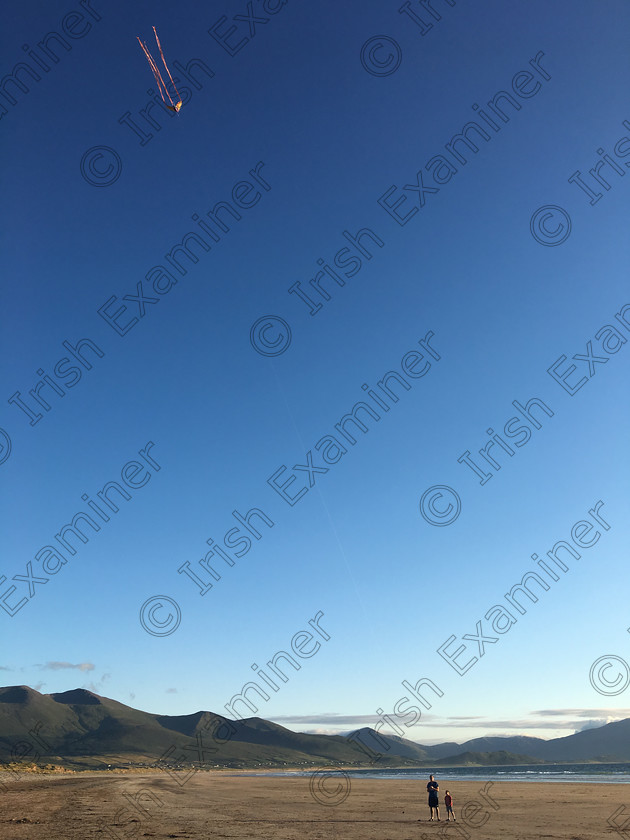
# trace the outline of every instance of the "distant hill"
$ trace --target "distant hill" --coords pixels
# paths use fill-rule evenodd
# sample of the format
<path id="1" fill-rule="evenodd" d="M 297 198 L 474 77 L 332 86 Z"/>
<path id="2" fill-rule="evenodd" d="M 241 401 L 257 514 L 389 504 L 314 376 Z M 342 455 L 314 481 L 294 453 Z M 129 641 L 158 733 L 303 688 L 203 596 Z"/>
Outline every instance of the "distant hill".
<path id="1" fill-rule="evenodd" d="M 478 764 L 492 764 L 491 755 L 495 764 L 509 764 L 528 763 L 545 760 L 536 754 L 540 745 L 548 743 L 542 739 L 521 736 L 510 738 L 479 738 L 460 744 L 453 742 L 447 742 L 434 745 L 423 745 L 394 736 L 378 733 L 367 727 L 348 734 L 349 739 L 357 739 L 375 753 L 381 752 L 385 755 L 399 754 L 418 761 L 427 766 L 438 766 L 461 765 L 469 763 Z M 502 760 L 506 756 L 510 756 L 514 761 Z"/>
<path id="2" fill-rule="evenodd" d="M 436 767 L 465 766 L 501 766 L 506 765 L 515 766 L 546 763 L 542 760 L 525 755 L 520 755 L 502 750 L 491 752 L 473 752 L 469 751 L 433 761 L 432 766 Z"/>
<path id="3" fill-rule="evenodd" d="M 349 733 L 346 737 L 352 742 L 364 745 L 364 757 L 375 757 L 379 754 L 388 755 L 397 755 L 411 760 L 415 762 L 425 762 L 433 759 L 432 748 L 423 746 L 415 742 L 396 736 L 377 733 L 373 728 L 365 727 Z M 459 745 L 452 743 L 452 747 L 455 751 Z"/>
<path id="4" fill-rule="evenodd" d="M 601 727 L 589 729 L 567 737 L 543 741 L 544 745 L 539 752 L 539 756 L 547 760 L 562 761 L 579 761 L 585 756 L 600 761 L 630 761 L 630 717 Z"/>
<path id="5" fill-rule="evenodd" d="M 345 737 L 301 734 L 259 718 L 230 721 L 225 717 L 206 711 L 180 716 L 157 715 L 141 711 L 82 689 L 56 694 L 45 695 L 25 686 L 0 688 L 0 760 L 6 763 L 12 760 L 34 761 L 81 767 L 151 765 L 162 760 L 171 766 L 242 767 L 264 766 L 363 765 L 367 763 L 365 753 Z M 384 759 L 385 765 L 408 764 L 405 759 L 397 755 Z"/>
<path id="6" fill-rule="evenodd" d="M 424 745 L 396 736 L 385 735 L 369 728 L 359 729 L 347 736 L 313 735 L 293 732 L 279 725 L 257 717 L 234 721 L 209 711 L 173 716 L 146 713 L 83 689 L 45 695 L 25 686 L 0 687 L 0 761 L 5 764 L 15 761 L 81 767 L 169 765 L 175 767 L 198 767 L 369 766 L 378 758 L 377 767 L 523 764 L 541 762 L 630 761 L 630 718 L 561 738 L 546 740 L 522 736 L 477 738 L 461 744 L 451 742 L 435 745 Z"/>
<path id="7" fill-rule="evenodd" d="M 461 751 L 490 752 L 500 750 L 505 750 L 553 762 L 575 762 L 595 760 L 600 761 L 630 761 L 630 718 L 559 738 L 547 740 L 522 736 L 502 738 L 498 737 L 487 737 L 470 740 L 459 746 Z"/>
<path id="8" fill-rule="evenodd" d="M 457 753 L 469 752 L 486 753 L 504 751 L 543 759 L 541 752 L 548 742 L 540 738 L 528 736 L 508 736 L 506 737 L 487 737 L 475 738 L 458 745 Z"/>
<path id="9" fill-rule="evenodd" d="M 548 740 L 526 736 L 483 737 L 470 740 L 460 744 L 449 742 L 433 745 L 423 745 L 367 728 L 354 731 L 348 737 L 354 739 L 359 738 L 371 751 L 390 757 L 395 754 L 401 754 L 427 765 L 434 765 L 440 761 L 442 766 L 465 763 L 465 755 L 470 754 L 487 756 L 508 753 L 520 759 L 511 763 L 528 763 L 533 760 L 559 763 L 589 761 L 630 762 L 630 718 L 567 736 Z M 488 764 L 485 759 L 478 763 Z"/>

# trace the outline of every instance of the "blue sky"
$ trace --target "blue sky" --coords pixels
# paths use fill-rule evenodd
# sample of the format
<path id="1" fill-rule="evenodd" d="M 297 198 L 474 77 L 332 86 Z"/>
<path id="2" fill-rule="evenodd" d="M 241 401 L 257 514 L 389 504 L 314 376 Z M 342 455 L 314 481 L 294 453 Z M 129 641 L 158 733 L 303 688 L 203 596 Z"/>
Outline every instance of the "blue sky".
<path id="1" fill-rule="evenodd" d="M 1 438 L 2 521 L 0 555 L 3 681 L 55 692 L 82 685 L 141 709 L 172 714 L 225 709 L 248 681 L 321 612 L 317 650 L 295 662 L 268 701 L 249 692 L 259 715 L 300 730 L 334 732 L 379 721 L 424 677 L 438 687 L 415 720 L 395 718 L 406 737 L 425 742 L 519 733 L 553 737 L 630 714 L 630 689 L 612 694 L 630 672 L 626 576 L 628 533 L 627 375 L 630 301 L 626 282 L 629 124 L 626 104 L 628 9 L 615 0 L 602 9 L 565 2 L 509 6 L 488 0 L 474 8 L 434 0 L 434 16 L 412 1 L 425 29 L 391 1 L 371 10 L 358 3 L 253 3 L 229 0 L 208 9 L 192 2 L 64 5 L 53 0 L 12 9 L 3 28 L 4 76 L 25 61 L 17 76 L 29 90 L 4 84 L 5 201 Z M 508 632 L 493 631 L 486 614 L 531 570 L 578 522 L 578 552 L 534 602 L 521 594 Z M 135 36 L 150 40 L 154 23 L 185 101 L 176 118 L 152 104 L 156 88 Z M 97 532 L 86 524 L 65 553 L 56 536 L 110 481 L 117 483 Z M 456 491 L 462 509 L 454 522 L 437 527 L 419 513 L 422 494 L 439 485 Z M 364 399 L 374 412 L 350 442 L 335 426 Z M 158 595 L 176 601 L 182 621 L 169 635 L 167 602 L 139 620 L 141 606 Z M 543 401 L 525 435 L 508 422 L 531 398 Z M 33 388 L 48 402 L 34 426 L 13 397 L 17 391 L 34 416 Z M 255 508 L 265 514 L 257 539 L 235 520 Z M 293 506 L 269 485 L 275 481 L 309 489 Z M 216 576 L 200 566 L 210 541 L 241 556 L 207 558 Z M 485 484 L 459 459 L 466 452 L 493 474 Z M 507 448 L 486 450 L 501 466 L 495 469 L 478 453 L 497 432 Z M 283 324 L 290 326 L 291 344 L 275 356 L 269 354 Z M 229 201 L 240 221 L 220 210 L 223 229 L 206 214 Z M 466 645 L 454 665 L 437 652 L 453 636 L 447 655 Z M 452 141 L 473 120 L 472 147 Z M 81 341 L 89 370 L 64 347 Z M 338 277 L 319 275 L 325 296 L 308 283 L 325 266 Z M 258 352 L 249 337 L 254 323 L 279 318 L 257 333 Z M 182 566 L 212 585 L 204 596 Z M 316 313 L 290 287 L 308 290 Z M 596 200 L 570 178 L 578 170 Z M 186 241 L 195 260 L 172 249 Z M 391 370 L 390 395 L 377 386 Z M 474 642 L 478 621 L 488 642 Z M 427 516 L 444 512 L 444 495 Z M 397 202 L 398 220 L 382 205 Z"/>

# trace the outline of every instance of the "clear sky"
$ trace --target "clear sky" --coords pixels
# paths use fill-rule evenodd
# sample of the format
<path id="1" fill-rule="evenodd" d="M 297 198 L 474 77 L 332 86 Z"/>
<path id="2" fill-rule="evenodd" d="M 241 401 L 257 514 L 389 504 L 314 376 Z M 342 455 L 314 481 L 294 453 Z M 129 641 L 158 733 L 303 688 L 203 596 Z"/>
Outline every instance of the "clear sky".
<path id="1" fill-rule="evenodd" d="M 627 392 L 630 328 L 627 221 L 630 184 L 629 10 L 624 2 L 416 2 L 222 0 L 218 3 L 39 0 L 13 5 L 4 16 L 0 104 L 4 132 L 0 568 L 1 681 L 57 693 L 80 685 L 147 711 L 180 715 L 202 709 L 243 717 L 255 713 L 233 698 L 254 680 L 245 697 L 261 716 L 302 731 L 340 732 L 377 723 L 386 712 L 397 733 L 421 742 L 460 741 L 486 734 L 567 735 L 586 726 L 630 716 L 630 615 L 627 596 L 628 499 Z M 135 35 L 151 42 L 154 23 L 184 103 L 177 117 L 156 104 L 157 90 Z"/>

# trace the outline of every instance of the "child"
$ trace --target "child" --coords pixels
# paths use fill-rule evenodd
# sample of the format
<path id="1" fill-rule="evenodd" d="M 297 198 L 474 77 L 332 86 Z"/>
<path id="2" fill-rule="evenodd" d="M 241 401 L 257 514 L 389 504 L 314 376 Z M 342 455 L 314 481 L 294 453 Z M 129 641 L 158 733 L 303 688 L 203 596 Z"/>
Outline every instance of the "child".
<path id="1" fill-rule="evenodd" d="M 450 821 L 450 816 L 453 815 L 453 821 L 457 821 L 456 820 L 452 806 L 453 801 L 449 791 L 446 789 L 445 796 L 445 800 L 444 798 L 446 808 L 447 816 L 447 821 Z"/>

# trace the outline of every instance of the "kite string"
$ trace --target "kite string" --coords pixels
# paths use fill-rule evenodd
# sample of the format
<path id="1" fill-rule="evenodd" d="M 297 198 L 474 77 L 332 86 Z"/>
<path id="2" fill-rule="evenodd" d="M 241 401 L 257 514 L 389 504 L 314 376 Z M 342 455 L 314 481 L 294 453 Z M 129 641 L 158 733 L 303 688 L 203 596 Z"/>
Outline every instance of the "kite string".
<path id="1" fill-rule="evenodd" d="M 367 610 L 364 602 L 359 593 L 357 583 L 333 519 L 319 487 L 317 487 L 318 496 L 325 511 L 332 530 L 342 555 L 358 601 L 361 605 L 363 611 L 366 618 L 366 626 L 371 627 Z M 281 394 L 289 416 L 294 428 L 297 437 L 302 447 L 306 450 L 305 445 L 288 402 L 284 388 L 279 378 L 272 359 L 271 365 L 278 388 Z"/>

